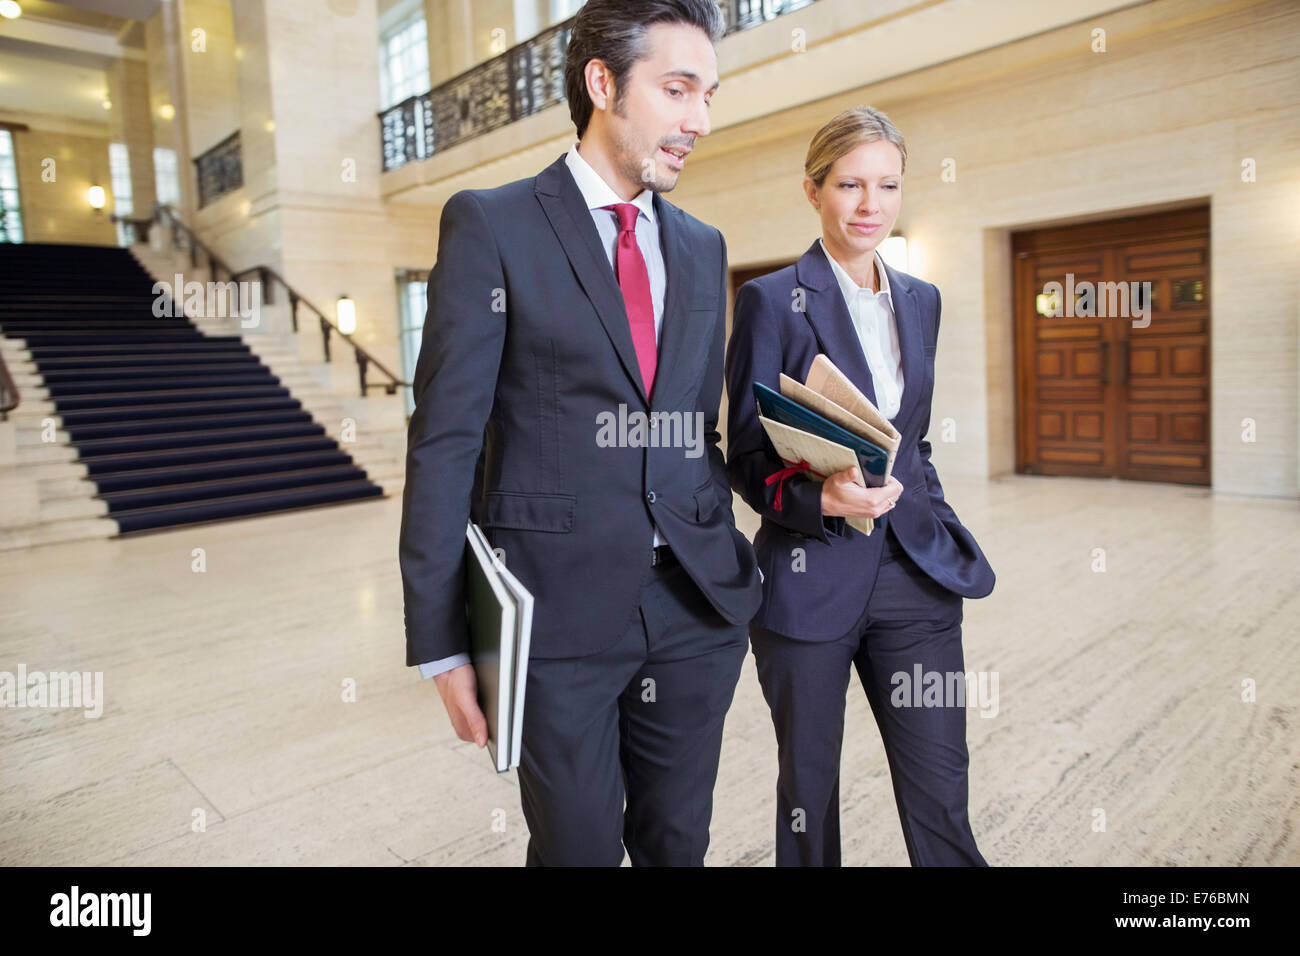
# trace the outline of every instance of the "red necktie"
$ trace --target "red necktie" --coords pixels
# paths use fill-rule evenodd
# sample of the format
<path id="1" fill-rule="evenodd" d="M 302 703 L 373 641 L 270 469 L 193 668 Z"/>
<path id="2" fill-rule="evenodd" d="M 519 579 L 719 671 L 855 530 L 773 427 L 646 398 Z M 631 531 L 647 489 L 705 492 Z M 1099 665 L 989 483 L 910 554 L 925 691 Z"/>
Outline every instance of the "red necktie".
<path id="1" fill-rule="evenodd" d="M 618 216 L 620 229 L 616 254 L 616 274 L 623 296 L 633 341 L 647 398 L 651 394 L 657 363 L 657 348 L 653 305 L 647 268 L 635 235 L 635 228 L 639 207 L 630 202 L 601 207 L 614 210 Z"/>

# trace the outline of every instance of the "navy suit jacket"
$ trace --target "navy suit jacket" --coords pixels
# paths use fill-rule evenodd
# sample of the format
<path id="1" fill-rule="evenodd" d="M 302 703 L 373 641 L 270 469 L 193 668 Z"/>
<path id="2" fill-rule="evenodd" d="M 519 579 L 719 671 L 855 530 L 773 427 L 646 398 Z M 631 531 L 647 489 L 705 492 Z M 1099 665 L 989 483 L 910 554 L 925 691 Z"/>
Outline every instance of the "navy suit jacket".
<path id="1" fill-rule="evenodd" d="M 906 553 L 937 583 L 965 597 L 985 597 L 994 587 L 995 574 L 979 547 L 947 502 L 931 460 L 928 433 L 941 300 L 936 286 L 886 266 L 898 331 L 904 383 L 900 407 L 893 423 L 903 437 L 892 472 L 905 488 L 895 508 L 880 520 L 869 537 L 849 527 L 843 518 L 821 514 L 821 483 L 802 473 L 785 479 L 780 512 L 774 506 L 777 485 L 764 480 L 784 466 L 762 430 L 752 392 L 755 380 L 778 390 L 780 372 L 803 382 L 817 353 L 823 353 L 875 403 L 872 376 L 839 285 L 819 242 L 815 241 L 796 264 L 747 282 L 738 290 L 725 368 L 729 402 L 728 470 L 732 486 L 763 519 L 754 542 L 764 579 L 763 599 L 754 624 L 798 640 L 825 641 L 841 638 L 857 624 L 869 601 L 889 525 Z"/>
<path id="2" fill-rule="evenodd" d="M 621 291 L 579 188 L 561 156 L 538 175 L 495 188 L 458 191 L 442 211 L 437 261 L 429 276 L 427 317 L 413 383 L 417 406 L 410 420 L 399 556 L 403 582 L 408 666 L 469 651 L 464 601 L 466 521 L 473 517 L 535 600 L 531 649 L 534 659 L 593 655 L 617 642 L 637 612 L 642 584 L 653 573 L 650 561 L 655 527 L 720 617 L 733 625 L 747 623 L 758 606 L 760 581 L 751 544 L 734 526 L 731 492 L 717 433 L 725 336 L 726 249 L 720 232 L 654 194 L 666 271 L 665 300 L 652 396 L 646 397 Z M 601 415 L 618 416 L 622 405 L 626 414 L 661 411 L 702 424 L 693 447 L 657 447 L 659 438 L 612 448 L 599 438 Z"/>

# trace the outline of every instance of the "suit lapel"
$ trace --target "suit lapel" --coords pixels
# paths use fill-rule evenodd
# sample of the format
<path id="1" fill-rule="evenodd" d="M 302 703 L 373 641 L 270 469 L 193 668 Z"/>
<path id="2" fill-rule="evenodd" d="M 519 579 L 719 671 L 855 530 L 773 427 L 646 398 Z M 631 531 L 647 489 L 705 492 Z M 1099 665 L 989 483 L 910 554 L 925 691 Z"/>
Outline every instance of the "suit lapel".
<path id="1" fill-rule="evenodd" d="M 919 397 L 924 391 L 925 362 L 924 357 L 924 338 L 920 324 L 921 318 L 914 288 L 909 276 L 884 265 L 889 279 L 891 300 L 895 313 L 895 322 L 898 334 L 903 376 L 903 388 L 899 410 L 893 421 L 900 432 L 904 422 L 915 408 Z"/>
<path id="2" fill-rule="evenodd" d="M 664 260 L 666 283 L 663 314 L 659 338 L 657 367 L 651 401 L 654 410 L 668 410 L 681 387 L 690 384 L 687 373 L 697 369 L 708 348 L 708 338 L 716 321 L 716 313 L 707 319 L 686 308 L 694 293 L 696 262 L 690 254 L 681 211 L 656 193 L 653 197 Z"/>
<path id="3" fill-rule="evenodd" d="M 873 403 L 877 404 L 873 378 L 842 292 L 820 243 L 815 241 L 796 265 L 796 275 L 801 286 L 807 289 L 807 317 L 827 355 Z M 891 421 L 901 430 L 905 420 L 914 410 L 917 400 L 924 390 L 924 343 L 915 291 L 909 277 L 886 265 L 898 336 L 903 378 L 903 389 L 898 412 Z"/>
<path id="4" fill-rule="evenodd" d="M 551 225 L 622 364 L 643 402 L 647 401 L 621 291 L 600 242 L 598 233 L 578 187 L 567 167 L 563 156 L 536 177 L 535 193 Z"/>
<path id="5" fill-rule="evenodd" d="M 796 264 L 796 277 L 800 287 L 805 290 L 805 317 L 811 325 L 824 353 L 873 403 L 877 403 L 872 376 L 844 297 L 819 242 L 815 241 Z"/>

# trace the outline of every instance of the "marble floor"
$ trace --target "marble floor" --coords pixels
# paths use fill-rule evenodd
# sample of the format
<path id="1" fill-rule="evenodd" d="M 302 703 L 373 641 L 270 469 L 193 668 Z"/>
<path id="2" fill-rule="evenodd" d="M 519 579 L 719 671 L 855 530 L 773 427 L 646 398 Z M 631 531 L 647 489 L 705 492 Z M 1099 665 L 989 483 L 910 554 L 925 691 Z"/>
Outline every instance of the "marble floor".
<path id="1" fill-rule="evenodd" d="M 102 671 L 102 715 L 90 720 L 78 709 L 0 709 L 0 864 L 324 864 L 518 865 L 527 842 L 514 775 L 493 774 L 484 753 L 454 738 L 434 686 L 403 665 L 403 619 L 396 553 L 400 498 L 142 536 L 0 554 L 0 672 Z M 982 544 L 999 576 L 992 596 L 965 604 L 966 669 L 999 674 L 997 714 L 968 708 L 972 828 L 991 865 L 1297 865 L 1300 859 L 1300 506 L 1294 501 L 1236 498 L 1182 486 L 1016 476 L 990 482 L 945 481 L 948 498 Z M 751 655 L 729 714 L 715 799 L 709 865 L 772 865 L 776 750 Z M 908 864 L 879 735 L 855 675 L 849 694 L 841 789 L 845 864 Z M 737 515 L 752 533 L 753 515 L 738 502 Z"/>

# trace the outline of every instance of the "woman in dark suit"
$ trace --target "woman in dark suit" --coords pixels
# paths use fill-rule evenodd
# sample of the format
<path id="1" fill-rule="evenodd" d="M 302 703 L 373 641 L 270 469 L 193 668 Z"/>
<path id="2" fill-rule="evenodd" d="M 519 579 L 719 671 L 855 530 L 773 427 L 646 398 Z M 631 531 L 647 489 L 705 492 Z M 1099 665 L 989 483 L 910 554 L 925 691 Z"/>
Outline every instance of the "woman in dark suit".
<path id="1" fill-rule="evenodd" d="M 745 283 L 738 291 L 726 370 L 729 401 L 728 468 L 732 486 L 763 518 L 754 542 L 764 579 L 763 602 L 749 629 L 758 672 L 778 738 L 776 864 L 840 865 L 839 768 L 850 666 L 856 667 L 882 736 L 909 858 L 913 865 L 985 865 L 969 826 L 965 710 L 961 629 L 963 598 L 989 595 L 995 575 L 975 541 L 948 504 L 930 458 L 928 431 L 941 300 L 936 286 L 887 266 L 876 251 L 900 213 L 906 150 L 902 136 L 883 113 L 860 106 L 840 114 L 815 134 L 806 157 L 804 191 L 821 220 L 822 234 L 794 265 Z M 762 431 L 751 388 L 755 380 L 778 390 L 780 372 L 803 382 L 818 353 L 824 353 L 890 419 L 902 437 L 889 484 L 870 490 L 855 484 L 851 469 L 821 480 L 784 468 Z M 875 530 L 868 536 L 845 524 L 851 515 L 875 518 Z"/>

